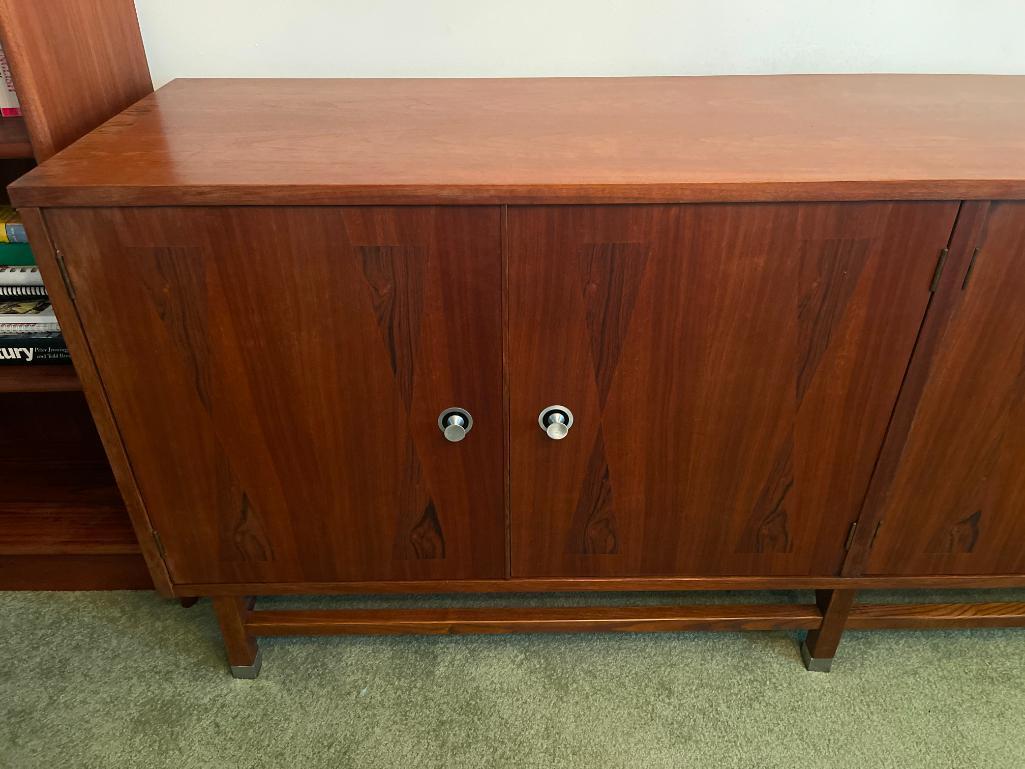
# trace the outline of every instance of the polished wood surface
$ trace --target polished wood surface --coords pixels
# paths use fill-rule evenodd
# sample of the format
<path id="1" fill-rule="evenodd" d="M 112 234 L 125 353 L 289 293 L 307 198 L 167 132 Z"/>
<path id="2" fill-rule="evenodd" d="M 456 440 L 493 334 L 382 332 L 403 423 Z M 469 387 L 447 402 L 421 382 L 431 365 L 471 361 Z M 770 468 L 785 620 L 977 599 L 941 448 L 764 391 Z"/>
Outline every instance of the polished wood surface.
<path id="1" fill-rule="evenodd" d="M 0 38 L 11 68 L 35 157 L 40 161 L 47 159 L 104 121 L 153 91 L 133 0 L 0 0 Z"/>
<path id="2" fill-rule="evenodd" d="M 107 463 L 101 459 L 80 461 L 31 457 L 26 459 L 0 459 L 0 487 L 3 491 L 0 501 L 0 555 L 25 554 L 128 554 L 141 552 Z"/>
<path id="3" fill-rule="evenodd" d="M 252 601 L 249 597 L 231 596 L 221 596 L 213 598 L 213 605 L 222 633 L 230 666 L 253 666 L 258 653 L 257 642 L 247 630 L 246 623 L 251 616 Z"/>
<path id="4" fill-rule="evenodd" d="M 152 90 L 133 0 L 0 0 L 0 35 L 25 117 L 0 119 L 0 157 L 11 158 L 0 164 L 0 182 L 4 187 L 37 160 L 44 160 Z M 55 439 L 42 464 L 50 473 L 27 472 L 23 477 L 37 483 L 37 505 L 27 514 L 7 489 L 0 491 L 0 507 L 6 506 L 5 550 L 62 551 L 59 555 L 4 556 L 0 569 L 0 589 L 134 589 L 153 588 L 122 502 L 114 506 L 116 492 L 110 470 L 101 453 L 95 459 L 93 476 L 84 478 L 76 449 Z M 46 421 L 51 413 L 65 414 L 66 393 L 82 387 L 71 365 L 0 368 L 0 408 L 5 416 L 0 460 L 24 454 L 24 442 L 15 439 L 11 424 Z M 160 590 L 171 591 L 146 526 L 142 546 Z M 74 433 L 88 413 L 80 394 L 75 413 L 69 415 L 61 433 Z M 11 405 L 20 393 L 46 393 L 30 410 L 20 411 Z M 32 227 L 30 232 L 36 257 L 46 258 L 46 236 L 42 228 Z M 43 273 L 51 295 L 61 291 L 54 278 Z M 100 488 L 104 501 L 78 505 Z M 23 512 L 15 523 L 11 504 Z M 93 442 L 98 445 L 95 429 L 89 424 Z M 79 494 L 68 490 L 79 483 Z M 117 556 L 100 552 L 125 551 Z"/>
<path id="5" fill-rule="evenodd" d="M 920 365 L 928 367 L 927 378 L 914 407 L 913 421 L 880 516 L 882 523 L 865 570 L 872 574 L 976 574 L 1025 572 L 1025 386 L 1025 269 L 1025 203 L 995 203 L 989 206 L 979 236 L 972 240 L 968 265 L 950 275 L 957 302 L 944 326 L 936 354 Z"/>
<path id="6" fill-rule="evenodd" d="M 1025 197 L 1025 76 L 816 75 L 635 78 L 276 80 L 180 80 L 162 88 L 14 186 L 17 205 L 328 204 L 751 201 L 1006 198 Z"/>
<path id="7" fill-rule="evenodd" d="M 903 604 L 866 604 L 854 606 L 847 620 L 847 628 L 852 629 L 912 629 L 996 627 L 1025 627 L 1025 602 L 978 602 L 974 603 Z"/>
<path id="8" fill-rule="evenodd" d="M 500 211 L 494 207 L 388 209 L 234 209 L 54 210 L 46 220 L 62 252 L 90 349 L 100 371 L 145 509 L 165 548 L 168 567 L 176 582 L 210 582 L 504 577 L 504 541 Z M 443 408 L 464 406 L 475 418 L 471 433 L 460 443 L 447 443 L 436 422 Z"/>
<path id="9" fill-rule="evenodd" d="M 1025 320 L 1020 258 L 1025 252 L 1025 204 L 1002 199 L 1025 198 L 1025 79 L 1012 77 L 812 76 L 475 81 L 195 81 L 175 83 L 120 115 L 13 186 L 146 559 L 161 591 L 182 597 L 212 595 L 233 665 L 252 665 L 261 635 L 806 628 L 812 658 L 832 657 L 844 628 L 1025 626 L 1022 604 L 855 605 L 856 588 L 1025 586 L 1025 428 Z M 263 594 L 608 591 L 815 588 L 817 605 L 276 611 L 254 611 L 250 596 Z M 55 512 L 44 544 L 25 550 L 28 497 L 9 509 L 0 544 L 0 576 L 18 558 L 42 575 L 48 559 L 89 546 L 113 560 L 139 556 L 85 530 L 105 513 L 84 486 Z M 567 439 L 553 442 L 537 426 L 538 412 L 554 403 L 570 407 L 576 419 Z M 452 405 L 472 412 L 474 428 L 463 443 L 446 443 L 436 418 Z M 550 202 L 651 205 L 543 205 Z"/>
<path id="10" fill-rule="evenodd" d="M 955 230 L 951 237 L 946 257 L 934 275 L 933 292 L 929 301 L 926 318 L 919 333 L 898 400 L 893 412 L 851 544 L 841 572 L 845 576 L 863 575 L 868 555 L 881 529 L 883 513 L 888 503 L 888 497 L 915 419 L 917 407 L 928 381 L 933 360 L 941 352 L 943 336 L 963 295 L 961 287 L 990 204 L 986 201 L 962 203 L 959 209 Z"/>
<path id="11" fill-rule="evenodd" d="M 16 365 L 0 366 L 0 393 L 19 392 L 69 392 L 81 390 L 81 384 L 72 365 L 43 365 L 21 366 Z"/>
<path id="12" fill-rule="evenodd" d="M 0 159 L 25 158 L 33 158 L 33 152 L 28 133 L 27 127 L 23 117 L 4 118 L 0 122 Z"/>
<path id="13" fill-rule="evenodd" d="M 438 634 L 607 631 L 634 632 L 698 630 L 716 631 L 813 629 L 820 625 L 823 618 L 815 606 L 795 604 L 757 604 L 751 605 L 691 606 L 490 608 L 315 611 L 289 610 L 257 610 L 248 615 L 245 623 L 246 631 L 256 636 L 367 634 Z"/>
<path id="14" fill-rule="evenodd" d="M 826 660 L 834 657 L 844 631 L 846 622 L 857 594 L 855 590 L 843 589 L 839 590 L 816 590 L 816 603 L 822 615 L 821 624 L 809 632 L 804 642 L 810 657 L 816 660 Z"/>
<path id="15" fill-rule="evenodd" d="M 72 590 L 152 588 L 132 528 L 81 392 L 4 393 L 0 398 L 3 415 L 3 440 L 0 444 L 0 590 Z M 89 558 L 96 559 L 95 570 L 88 568 Z"/>
<path id="16" fill-rule="evenodd" d="M 923 575 L 899 577 L 670 577 L 509 579 L 405 580 L 338 582 L 250 583 L 200 583 L 175 585 L 176 595 L 221 595 L 410 594 L 514 593 L 678 591 L 836 589 L 868 589 L 1025 588 L 1025 574 L 994 574 L 980 576 Z"/>
<path id="17" fill-rule="evenodd" d="M 0 555 L 0 591 L 70 591 L 103 590 L 153 590 L 153 581 L 144 558 L 137 553 L 108 555 L 92 553 L 86 555 L 75 554 L 29 555 Z"/>
<path id="18" fill-rule="evenodd" d="M 512 572 L 515 577 L 675 575 L 829 576 L 838 572 L 929 299 L 932 274 L 953 226 L 957 203 L 850 203 L 643 207 L 516 207 L 509 210 L 509 271 L 510 505 Z M 552 403 L 570 407 L 576 419 L 567 438 L 553 442 L 537 426 L 538 413 Z"/>
<path id="19" fill-rule="evenodd" d="M 101 382 L 75 306 L 62 274 L 63 270 L 49 235 L 42 213 L 39 209 L 27 208 L 20 211 L 30 241 L 33 245 L 34 253 L 67 344 L 75 360 L 76 372 L 81 381 L 91 417 L 95 422 L 93 429 L 101 439 L 118 487 L 125 502 L 133 528 L 152 578 L 152 583 L 162 595 L 172 595 L 173 590 L 170 577 L 153 533 L 153 528 L 139 493 L 107 395 Z M 71 394 L 51 394 L 50 398 L 69 398 Z M 136 572 L 130 571 L 125 574 L 126 579 L 133 579 Z M 137 565 L 133 560 L 129 568 L 137 570 Z"/>

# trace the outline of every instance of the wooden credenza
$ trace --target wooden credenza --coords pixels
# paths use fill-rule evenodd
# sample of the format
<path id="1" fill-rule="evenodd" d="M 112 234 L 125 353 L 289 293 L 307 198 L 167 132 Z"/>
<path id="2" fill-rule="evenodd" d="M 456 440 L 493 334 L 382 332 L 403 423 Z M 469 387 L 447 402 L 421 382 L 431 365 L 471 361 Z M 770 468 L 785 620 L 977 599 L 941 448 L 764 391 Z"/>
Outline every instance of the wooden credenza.
<path id="1" fill-rule="evenodd" d="M 1024 625 L 1023 604 L 854 604 L 856 590 L 899 587 L 1025 586 L 1025 201 L 1025 77 L 832 76 L 517 80 L 176 81 L 143 100 L 10 187 L 28 226 L 106 447 L 158 588 L 172 596 L 214 596 L 234 674 L 256 675 L 259 636 L 343 633 L 784 628 L 809 630 L 802 650 L 810 668 L 827 670 L 844 628 Z M 287 593 L 410 593 L 718 589 L 815 588 L 817 603 L 703 606 L 423 609 L 352 611 L 255 610 L 251 596 Z"/>

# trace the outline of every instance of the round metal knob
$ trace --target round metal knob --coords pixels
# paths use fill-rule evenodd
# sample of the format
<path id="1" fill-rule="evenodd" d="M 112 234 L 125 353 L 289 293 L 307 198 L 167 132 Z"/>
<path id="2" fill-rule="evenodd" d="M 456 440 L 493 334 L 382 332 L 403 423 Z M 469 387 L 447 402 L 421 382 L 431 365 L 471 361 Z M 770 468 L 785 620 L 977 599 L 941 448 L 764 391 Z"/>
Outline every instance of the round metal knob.
<path id="1" fill-rule="evenodd" d="M 560 440 L 566 437 L 573 423 L 573 413 L 567 408 L 560 405 L 554 405 L 544 408 L 538 418 L 539 425 L 549 438 L 556 440 Z"/>
<path id="2" fill-rule="evenodd" d="M 472 428 L 473 424 L 472 416 L 465 410 L 457 407 L 453 407 L 444 410 L 438 418 L 438 424 L 445 438 L 451 442 L 458 442 L 463 440 Z"/>

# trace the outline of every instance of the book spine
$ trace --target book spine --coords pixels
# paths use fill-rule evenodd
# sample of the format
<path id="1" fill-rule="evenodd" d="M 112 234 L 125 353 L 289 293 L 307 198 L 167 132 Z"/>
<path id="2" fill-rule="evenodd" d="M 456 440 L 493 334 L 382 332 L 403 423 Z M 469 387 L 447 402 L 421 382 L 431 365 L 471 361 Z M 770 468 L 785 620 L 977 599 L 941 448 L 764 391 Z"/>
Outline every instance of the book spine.
<path id="1" fill-rule="evenodd" d="M 25 244 L 28 242 L 26 232 L 24 226 L 21 222 L 6 222 L 4 229 L 4 233 L 6 237 L 6 242 L 11 243 Z"/>
<path id="2" fill-rule="evenodd" d="M 0 286 L 28 286 L 39 287 L 43 286 L 42 278 L 37 267 L 32 265 L 28 266 L 18 266 L 0 265 Z"/>
<path id="3" fill-rule="evenodd" d="M 69 363 L 71 359 L 67 349 L 63 347 L 43 347 L 28 345 L 24 346 L 0 346 L 0 365 L 26 365 L 50 363 Z"/>
<path id="4" fill-rule="evenodd" d="M 60 332 L 59 325 L 53 322 L 37 323 L 0 322 L 0 334 L 18 333 L 25 334 L 52 333 Z"/>
<path id="5" fill-rule="evenodd" d="M 0 297 L 7 298 L 24 298 L 29 299 L 39 297 L 46 297 L 47 295 L 45 287 L 32 285 L 0 285 Z"/>
<path id="6" fill-rule="evenodd" d="M 0 347 L 31 347 L 45 349 L 66 349 L 66 344 L 62 334 L 52 332 L 44 334 L 6 334 L 0 335 Z"/>
<path id="7" fill-rule="evenodd" d="M 13 80 L 7 58 L 0 46 L 0 76 L 4 80 L 0 85 L 0 113 L 5 117 L 13 117 L 21 115 L 20 104 L 16 94 Z"/>
<path id="8" fill-rule="evenodd" d="M 0 228 L 3 232 L 0 235 L 0 265 L 13 266 L 31 266 L 35 264 L 34 255 L 32 254 L 30 246 L 26 243 L 8 243 L 3 240 L 6 236 L 6 228 Z"/>

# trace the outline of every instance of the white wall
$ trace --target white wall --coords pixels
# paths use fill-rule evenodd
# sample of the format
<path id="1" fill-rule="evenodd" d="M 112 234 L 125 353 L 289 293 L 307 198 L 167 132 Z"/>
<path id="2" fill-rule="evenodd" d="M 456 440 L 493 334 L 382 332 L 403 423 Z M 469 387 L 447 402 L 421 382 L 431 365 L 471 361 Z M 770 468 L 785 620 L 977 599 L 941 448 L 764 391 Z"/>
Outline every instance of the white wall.
<path id="1" fill-rule="evenodd" d="M 136 0 L 140 21 L 155 84 L 160 85 L 175 77 L 246 76 L 514 76 L 838 72 L 976 72 L 1025 74 L 1025 0 L 632 0 L 228 0 Z"/>

